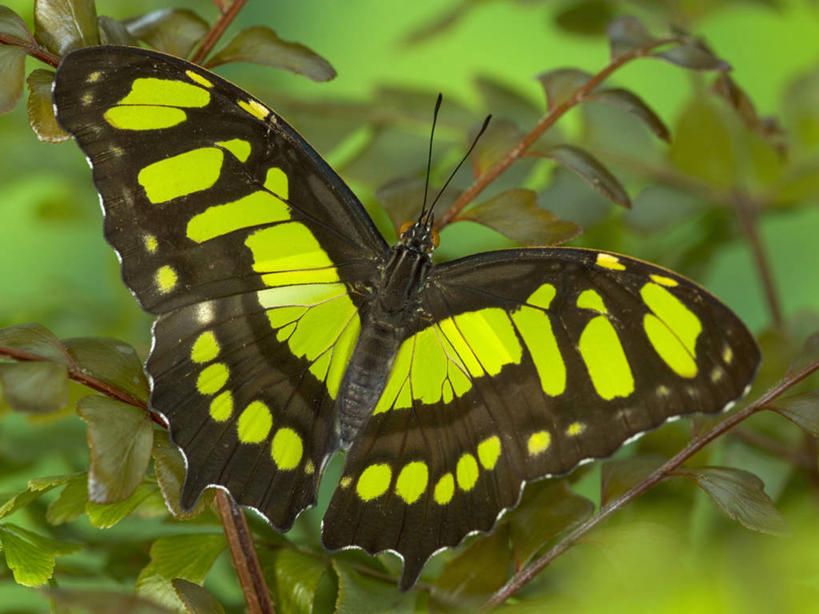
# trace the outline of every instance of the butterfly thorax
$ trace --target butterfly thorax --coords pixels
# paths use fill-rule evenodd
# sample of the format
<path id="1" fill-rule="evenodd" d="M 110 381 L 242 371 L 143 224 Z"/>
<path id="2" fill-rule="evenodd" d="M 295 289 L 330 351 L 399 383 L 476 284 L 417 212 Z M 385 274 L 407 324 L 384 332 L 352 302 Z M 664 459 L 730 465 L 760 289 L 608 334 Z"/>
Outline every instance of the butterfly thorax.
<path id="1" fill-rule="evenodd" d="M 351 360 L 348 365 L 337 396 L 341 447 L 347 449 L 371 414 L 383 391 L 400 345 L 415 329 L 419 320 L 423 315 L 420 298 L 431 266 L 431 253 L 434 248 L 429 227 L 422 224 L 416 224 L 401 234 L 400 242 L 389 249 L 380 270 L 380 279 L 370 290 L 367 308 L 362 310 L 361 331 Z"/>

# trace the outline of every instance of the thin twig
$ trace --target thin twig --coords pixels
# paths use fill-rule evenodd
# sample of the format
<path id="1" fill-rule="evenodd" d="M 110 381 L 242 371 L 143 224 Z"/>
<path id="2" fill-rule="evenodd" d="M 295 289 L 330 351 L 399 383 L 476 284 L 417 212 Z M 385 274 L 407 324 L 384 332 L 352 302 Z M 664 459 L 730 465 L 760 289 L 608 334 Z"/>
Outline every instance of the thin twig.
<path id="1" fill-rule="evenodd" d="M 199 45 L 190 58 L 191 63 L 201 64 L 213 48 L 230 24 L 236 17 L 248 0 L 235 0 L 224 10 L 222 14 L 202 40 Z"/>
<path id="2" fill-rule="evenodd" d="M 786 377 L 751 404 L 729 416 L 708 432 L 691 441 L 685 448 L 653 472 L 641 482 L 608 504 L 603 506 L 596 514 L 575 528 L 554 546 L 531 564 L 516 574 L 486 602 L 482 609 L 485 611 L 500 605 L 523 587 L 560 555 L 567 550 L 588 532 L 617 511 L 667 477 L 693 455 L 709 443 L 755 413 L 761 410 L 774 399 L 803 379 L 819 369 L 819 360 L 815 360 L 806 367 Z"/>
<path id="3" fill-rule="evenodd" d="M 247 602 L 249 614 L 275 614 L 275 609 L 265 582 L 259 561 L 254 546 L 252 536 L 245 515 L 226 491 L 219 489 L 216 494 L 216 502 L 237 575 Z"/>
<path id="4" fill-rule="evenodd" d="M 24 40 L 6 34 L 0 33 L 0 44 L 20 47 L 24 49 L 27 54 L 55 68 L 58 66 L 61 60 L 60 56 L 54 54 L 37 44 L 33 38 L 30 40 Z"/>
<path id="5" fill-rule="evenodd" d="M 505 156 L 478 176 L 467 190 L 463 192 L 453 204 L 435 220 L 435 229 L 439 230 L 454 220 L 458 213 L 527 151 L 540 137 L 548 129 L 569 110 L 586 99 L 591 92 L 614 72 L 632 60 L 646 56 L 649 52 L 657 47 L 680 41 L 676 37 L 667 37 L 653 41 L 616 57 L 606 66 L 575 91 L 573 95 L 556 106 L 539 121 L 532 130 L 525 135 L 509 150 Z"/>
<path id="6" fill-rule="evenodd" d="M 253 548 L 252 537 L 243 510 L 234 504 L 230 495 L 219 489 L 216 499 L 228 543 L 237 573 L 249 610 L 253 614 L 271 614 L 275 612 L 259 561 Z M 147 403 L 123 390 L 83 372 L 70 356 L 64 353 L 68 359 L 67 369 L 69 378 L 114 399 L 148 411 Z M 0 346 L 0 356 L 5 356 L 20 361 L 32 361 L 51 362 L 47 358 L 7 346 Z M 152 420 L 165 429 L 169 427 L 160 416 L 154 412 L 149 412 Z"/>
<path id="7" fill-rule="evenodd" d="M 754 257 L 759 276 L 762 282 L 766 299 L 774 325 L 780 329 L 784 328 L 784 320 L 768 257 L 757 229 L 757 207 L 747 194 L 737 191 L 733 196 L 733 201 L 742 229 L 745 234 Z"/>

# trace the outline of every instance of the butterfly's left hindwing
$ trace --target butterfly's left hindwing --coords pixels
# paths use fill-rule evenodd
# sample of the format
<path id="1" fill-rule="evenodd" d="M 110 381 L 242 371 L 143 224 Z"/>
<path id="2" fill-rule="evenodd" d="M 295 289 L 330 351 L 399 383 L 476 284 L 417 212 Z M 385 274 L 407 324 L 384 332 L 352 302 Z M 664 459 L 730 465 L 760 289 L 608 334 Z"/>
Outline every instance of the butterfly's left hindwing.
<path id="1" fill-rule="evenodd" d="M 79 50 L 64 58 L 55 78 L 54 99 L 59 123 L 74 136 L 89 160 L 105 212 L 105 235 L 121 257 L 123 278 L 145 308 L 159 316 L 154 329 L 154 345 L 147 367 L 153 383 L 151 405 L 169 419 L 171 436 L 184 450 L 189 464 L 182 502 L 191 506 L 206 485 L 215 484 L 227 487 L 239 503 L 259 508 L 277 528 L 287 529 L 300 510 L 314 501 L 322 465 L 337 446 L 333 408 L 340 380 L 359 333 L 359 299 L 350 286 L 371 279 L 387 246 L 357 199 L 316 153 L 282 119 L 250 95 L 208 71 L 167 55 L 134 48 L 105 47 Z"/>
<path id="2" fill-rule="evenodd" d="M 376 411 L 349 452 L 341 483 L 325 516 L 324 543 L 333 550 L 356 543 L 373 553 L 391 548 L 405 559 L 402 587 L 411 587 L 432 552 L 458 543 L 471 531 L 489 531 L 502 511 L 516 505 L 524 481 L 566 473 L 583 460 L 609 456 L 626 441 L 675 417 L 696 412 L 714 413 L 726 408 L 747 391 L 760 360 L 755 341 L 738 317 L 699 286 L 667 270 L 626 257 L 584 249 L 554 248 L 491 252 L 436 266 L 428 279 L 423 301 L 428 323 L 403 343 Z"/>

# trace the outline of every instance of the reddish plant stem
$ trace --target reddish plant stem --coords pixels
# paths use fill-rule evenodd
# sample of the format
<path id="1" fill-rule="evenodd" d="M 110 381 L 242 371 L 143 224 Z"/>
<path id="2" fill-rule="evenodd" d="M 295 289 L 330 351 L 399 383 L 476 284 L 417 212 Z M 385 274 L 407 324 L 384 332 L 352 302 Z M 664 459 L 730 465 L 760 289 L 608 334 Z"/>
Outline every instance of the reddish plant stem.
<path id="1" fill-rule="evenodd" d="M 254 548 L 252 538 L 243 510 L 237 506 L 226 492 L 218 490 L 216 499 L 226 538 L 249 611 L 253 614 L 271 614 L 275 612 L 259 561 Z M 111 398 L 148 411 L 147 402 L 99 379 L 82 372 L 71 356 L 64 352 L 69 364 L 67 366 L 69 378 Z M 18 361 L 35 361 L 48 362 L 47 358 L 7 346 L 0 346 L 0 356 L 5 356 Z M 167 430 L 168 426 L 160 416 L 153 412 L 148 412 L 154 422 Z"/>
<path id="2" fill-rule="evenodd" d="M 34 39 L 26 40 L 20 39 L 6 34 L 0 33 L 0 44 L 20 47 L 24 49 L 27 54 L 55 68 L 59 65 L 61 58 L 37 44 Z"/>
<path id="3" fill-rule="evenodd" d="M 692 456 L 706 445 L 757 412 L 765 408 L 774 399 L 803 379 L 819 369 L 819 360 L 815 360 L 806 367 L 786 377 L 751 404 L 729 416 L 708 432 L 694 439 L 681 451 L 658 468 L 642 481 L 610 503 L 601 507 L 598 513 L 581 524 L 569 533 L 554 546 L 531 564 L 517 573 L 487 601 L 481 610 L 486 611 L 500 605 L 517 592 L 564 552 L 577 542 L 587 533 L 621 508 L 666 478 Z"/>
<path id="4" fill-rule="evenodd" d="M 275 614 L 275 609 L 265 582 L 254 546 L 252 536 L 244 514 L 226 491 L 219 489 L 216 494 L 216 501 L 233 561 L 242 590 L 246 598 L 249 614 Z"/>
<path id="5" fill-rule="evenodd" d="M 487 187 L 527 151 L 540 137 L 544 133 L 572 108 L 585 100 L 590 93 L 614 72 L 632 60 L 645 56 L 655 48 L 677 42 L 677 38 L 669 37 L 656 40 L 618 56 L 580 87 L 568 98 L 553 108 L 525 135 L 513 146 L 505 156 L 478 176 L 467 190 L 463 192 L 453 204 L 435 220 L 435 229 L 439 230 L 453 221 L 463 208 L 472 201 Z"/>
<path id="6" fill-rule="evenodd" d="M 784 329 L 784 320 L 768 257 L 757 229 L 757 205 L 744 193 L 736 192 L 732 199 L 743 231 L 749 244 L 764 291 L 767 303 L 773 323 L 779 329 Z"/>
<path id="7" fill-rule="evenodd" d="M 248 0 L 235 0 L 224 9 L 220 8 L 222 14 L 202 40 L 190 58 L 191 63 L 201 64 L 207 56 L 246 3 Z"/>

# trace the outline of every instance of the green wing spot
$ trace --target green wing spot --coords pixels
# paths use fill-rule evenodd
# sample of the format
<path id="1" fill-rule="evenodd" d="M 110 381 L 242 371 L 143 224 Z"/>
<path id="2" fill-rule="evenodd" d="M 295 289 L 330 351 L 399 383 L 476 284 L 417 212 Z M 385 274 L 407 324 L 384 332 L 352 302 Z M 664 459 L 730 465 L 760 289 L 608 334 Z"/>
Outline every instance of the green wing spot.
<path id="1" fill-rule="evenodd" d="M 339 281 L 338 273 L 328 255 L 321 247 L 316 239 L 305 225 L 295 222 L 290 222 L 262 229 L 251 234 L 245 241 L 246 246 L 252 251 L 254 259 L 254 272 L 266 273 L 262 278 L 265 284 L 271 287 L 299 283 L 303 284 Z"/>
<path id="2" fill-rule="evenodd" d="M 485 469 L 490 470 L 494 468 L 501 453 L 501 443 L 499 437 L 495 435 L 487 438 L 478 444 L 477 450 L 480 463 Z"/>
<path id="3" fill-rule="evenodd" d="M 209 414 L 215 421 L 220 422 L 226 421 L 232 415 L 233 409 L 233 402 L 232 393 L 226 390 L 214 397 L 209 406 Z"/>
<path id="4" fill-rule="evenodd" d="M 241 100 L 238 101 L 238 105 L 243 109 L 258 119 L 263 120 L 268 116 L 269 110 L 263 105 L 255 100 L 251 99 L 247 101 Z"/>
<path id="5" fill-rule="evenodd" d="M 360 498 L 364 501 L 369 501 L 383 495 L 388 489 L 390 482 L 392 473 L 389 465 L 382 463 L 369 465 L 360 475 L 356 486 L 356 490 Z"/>
<path id="6" fill-rule="evenodd" d="M 206 331 L 199 335 L 193 345 L 191 353 L 191 358 L 194 362 L 201 363 L 209 362 L 217 357 L 220 347 L 212 331 Z"/>
<path id="7" fill-rule="evenodd" d="M 327 373 L 325 382 L 328 392 L 333 399 L 336 398 L 341 381 L 353 351 L 360 332 L 360 319 L 357 313 L 354 313 L 335 343 L 332 349 L 332 358 Z"/>
<path id="8" fill-rule="evenodd" d="M 116 104 L 172 106 L 183 107 L 203 107 L 209 104 L 211 97 L 210 93 L 201 87 L 184 81 L 153 78 L 138 78 L 133 81 L 130 92 Z"/>
<path id="9" fill-rule="evenodd" d="M 591 289 L 587 289 L 580 294 L 577 300 L 577 306 L 581 308 L 592 310 L 601 313 L 608 313 L 602 298 L 599 293 Z"/>
<path id="10" fill-rule="evenodd" d="M 469 453 L 464 453 L 459 459 L 456 468 L 456 475 L 458 486 L 464 491 L 468 491 L 472 489 L 477 481 L 479 473 L 478 465 L 474 456 Z"/>
<path id="11" fill-rule="evenodd" d="M 106 111 L 103 116 L 107 123 L 115 128 L 123 130 L 151 130 L 168 128 L 180 124 L 187 119 L 186 111 L 174 107 L 160 106 L 114 106 Z"/>
<path id="12" fill-rule="evenodd" d="M 578 346 L 595 389 L 600 397 L 607 401 L 617 397 L 626 397 L 634 392 L 634 379 L 627 359 L 614 327 L 605 316 L 601 315 L 593 318 L 586 326 L 581 334 Z"/>
<path id="13" fill-rule="evenodd" d="M 554 335 L 549 315 L 539 309 L 525 306 L 512 313 L 511 317 L 527 348 L 534 363 L 544 392 L 552 397 L 562 394 L 566 387 L 566 367 Z"/>
<path id="14" fill-rule="evenodd" d="M 155 281 L 158 291 L 162 294 L 166 294 L 172 291 L 176 286 L 178 280 L 178 276 L 174 268 L 168 265 L 164 265 L 158 269 L 155 275 Z"/>
<path id="15" fill-rule="evenodd" d="M 265 190 L 259 190 L 232 202 L 214 205 L 191 218 L 187 226 L 187 236 L 194 241 L 202 242 L 218 236 L 225 235 L 238 229 L 282 221 L 290 220 L 290 211 L 286 204 Z"/>
<path id="16" fill-rule="evenodd" d="M 581 434 L 585 431 L 586 427 L 585 423 L 579 422 L 572 422 L 567 428 L 565 432 L 568 436 L 572 437 L 577 436 Z"/>
<path id="17" fill-rule="evenodd" d="M 696 362 L 691 354 L 682 343 L 680 339 L 671 331 L 665 323 L 653 314 L 645 314 L 643 322 L 644 329 L 649 340 L 654 348 L 665 363 L 676 373 L 682 377 L 691 378 L 696 376 L 698 371 Z"/>
<path id="18" fill-rule="evenodd" d="M 257 443 L 266 439 L 272 427 L 272 415 L 267 405 L 260 401 L 253 401 L 243 410 L 239 417 L 237 428 L 239 440 L 244 443 Z"/>
<path id="19" fill-rule="evenodd" d="M 450 502 L 454 494 L 455 484 L 453 476 L 451 472 L 446 472 L 438 481 L 434 489 L 434 500 L 440 505 L 445 505 Z"/>
<path id="20" fill-rule="evenodd" d="M 278 468 L 282 470 L 291 470 L 297 467 L 301 460 L 303 453 L 303 445 L 302 438 L 292 429 L 285 427 L 277 430 L 273 438 L 271 449 L 271 455 Z"/>
<path id="21" fill-rule="evenodd" d="M 650 277 L 651 280 L 661 285 L 669 287 L 674 287 L 678 286 L 678 282 L 672 278 L 665 276 L 652 274 Z"/>
<path id="22" fill-rule="evenodd" d="M 613 270 L 625 270 L 625 266 L 621 263 L 619 258 L 611 254 L 605 253 L 598 253 L 596 259 L 595 264 L 601 267 Z"/>
<path id="23" fill-rule="evenodd" d="M 504 310 L 500 308 L 487 308 L 481 310 L 463 313 L 439 322 L 440 328 L 471 375 L 475 376 L 490 375 L 497 375 L 505 364 L 519 363 L 522 355 L 522 348 L 513 329 L 511 321 Z"/>
<path id="24" fill-rule="evenodd" d="M 145 234 L 143 237 L 143 244 L 145 249 L 148 253 L 152 254 L 156 253 L 158 246 L 158 241 L 155 235 L 149 234 Z"/>
<path id="25" fill-rule="evenodd" d="M 675 296 L 666 289 L 655 283 L 646 283 L 640 291 L 641 296 L 650 310 L 677 336 L 691 356 L 696 357 L 696 342 L 702 328 L 701 322 L 693 312 Z"/>
<path id="26" fill-rule="evenodd" d="M 547 431 L 543 430 L 532 433 L 529 438 L 527 444 L 527 449 L 530 456 L 536 456 L 546 451 L 550 445 L 551 441 L 551 434 Z"/>
<path id="27" fill-rule="evenodd" d="M 229 377 L 229 369 L 224 363 L 214 363 L 202 370 L 198 377 L 196 385 L 198 391 L 204 395 L 210 395 L 214 394 L 223 388 Z"/>
<path id="28" fill-rule="evenodd" d="M 396 481 L 396 492 L 407 504 L 411 504 L 418 500 L 426 489 L 428 482 L 428 468 L 425 462 L 415 461 L 409 463 L 403 467 Z"/>
<path id="29" fill-rule="evenodd" d="M 251 152 L 251 145 L 249 141 L 242 139 L 237 138 L 226 141 L 221 141 L 214 143 L 218 146 L 222 147 L 230 152 L 241 162 L 246 162 Z"/>
<path id="30" fill-rule="evenodd" d="M 139 171 L 137 179 L 145 190 L 148 200 L 154 204 L 164 203 L 178 197 L 204 190 L 213 186 L 220 176 L 224 153 L 222 149 L 215 147 L 203 147 L 154 162 Z"/>
<path id="31" fill-rule="evenodd" d="M 527 302 L 530 305 L 544 309 L 549 309 L 552 301 L 556 293 L 555 287 L 551 284 L 544 284 L 539 287 L 528 297 Z"/>
<path id="32" fill-rule="evenodd" d="M 213 88 L 213 83 L 198 73 L 188 69 L 185 73 L 190 79 L 203 86 L 207 88 Z"/>

